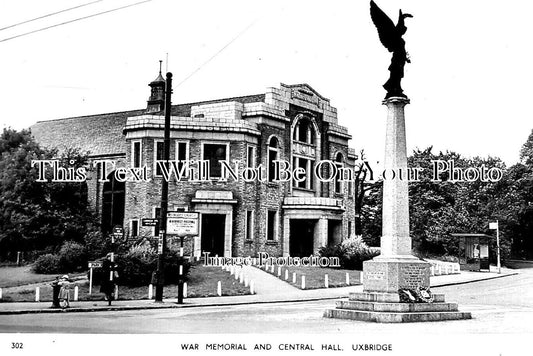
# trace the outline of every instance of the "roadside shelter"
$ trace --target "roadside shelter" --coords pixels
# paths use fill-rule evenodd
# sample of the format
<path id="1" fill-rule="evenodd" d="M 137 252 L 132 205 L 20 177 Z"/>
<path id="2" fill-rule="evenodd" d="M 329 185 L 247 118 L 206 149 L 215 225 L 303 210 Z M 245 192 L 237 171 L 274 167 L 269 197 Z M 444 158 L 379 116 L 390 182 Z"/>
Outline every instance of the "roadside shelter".
<path id="1" fill-rule="evenodd" d="M 491 236 L 486 234 L 466 233 L 456 233 L 451 235 L 454 237 L 459 238 L 459 248 L 460 252 L 459 257 L 460 270 L 472 271 L 489 270 L 489 243 Z"/>

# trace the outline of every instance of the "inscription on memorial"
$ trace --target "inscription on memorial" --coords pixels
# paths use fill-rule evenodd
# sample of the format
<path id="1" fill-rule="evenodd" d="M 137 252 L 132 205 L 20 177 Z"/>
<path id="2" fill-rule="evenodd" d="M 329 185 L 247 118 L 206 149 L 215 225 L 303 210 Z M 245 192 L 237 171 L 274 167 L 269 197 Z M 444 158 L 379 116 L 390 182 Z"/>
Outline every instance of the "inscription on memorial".
<path id="1" fill-rule="evenodd" d="M 424 283 L 427 267 L 423 265 L 400 265 L 400 274 L 403 278 L 403 282 L 401 287 L 409 289 L 414 289 L 420 286 L 424 286 Z"/>
<path id="2" fill-rule="evenodd" d="M 385 272 L 383 271 L 372 271 L 366 273 L 366 278 L 369 280 L 383 280 L 385 276 Z"/>

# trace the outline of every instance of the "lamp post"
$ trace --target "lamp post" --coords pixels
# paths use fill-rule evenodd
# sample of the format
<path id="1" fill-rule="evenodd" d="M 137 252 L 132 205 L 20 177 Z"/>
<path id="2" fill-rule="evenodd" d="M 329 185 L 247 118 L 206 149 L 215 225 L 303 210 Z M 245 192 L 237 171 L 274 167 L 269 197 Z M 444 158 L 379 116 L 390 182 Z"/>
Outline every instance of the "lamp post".
<path id="1" fill-rule="evenodd" d="M 163 296 L 163 289 L 164 259 L 164 255 L 166 244 L 167 215 L 168 205 L 168 181 L 163 178 L 162 181 L 162 185 L 160 219 L 160 233 L 162 237 L 160 241 L 161 246 L 158 249 L 158 258 L 156 274 L 156 285 L 155 302 L 162 302 Z M 166 77 L 165 100 L 164 111 L 165 115 L 164 138 L 164 155 L 163 159 L 167 167 L 170 157 L 170 123 L 171 105 L 172 83 L 172 73 L 167 72 Z"/>
<path id="2" fill-rule="evenodd" d="M 499 225 L 498 221 L 490 223 L 489 224 L 489 229 L 496 230 L 497 246 L 497 264 L 498 274 L 502 273 L 501 272 L 500 252 L 499 230 Z"/>

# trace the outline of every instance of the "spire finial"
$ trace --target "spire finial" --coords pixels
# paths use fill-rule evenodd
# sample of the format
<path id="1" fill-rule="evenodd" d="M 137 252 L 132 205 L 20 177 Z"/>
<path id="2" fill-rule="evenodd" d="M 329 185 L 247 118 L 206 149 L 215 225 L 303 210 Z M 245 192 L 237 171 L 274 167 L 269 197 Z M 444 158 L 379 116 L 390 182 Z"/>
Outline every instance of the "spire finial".
<path id="1" fill-rule="evenodd" d="M 162 60 L 159 60 L 160 67 L 159 74 L 161 74 L 162 68 Z"/>

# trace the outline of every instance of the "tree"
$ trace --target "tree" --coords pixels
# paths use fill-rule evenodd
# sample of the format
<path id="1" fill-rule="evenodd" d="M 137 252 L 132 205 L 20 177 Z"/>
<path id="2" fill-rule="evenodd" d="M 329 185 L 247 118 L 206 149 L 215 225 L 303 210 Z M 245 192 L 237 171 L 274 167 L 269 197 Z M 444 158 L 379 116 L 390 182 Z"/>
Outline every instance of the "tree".
<path id="1" fill-rule="evenodd" d="M 533 129 L 532 131 L 528 138 L 522 147 L 520 151 L 520 159 L 521 163 L 530 167 L 533 167 Z"/>
<path id="2" fill-rule="evenodd" d="M 370 172 L 364 160 L 365 155 L 364 150 L 360 151 L 361 162 L 356 165 L 354 180 L 354 206 L 355 218 L 354 225 L 355 235 L 358 236 L 363 235 L 363 221 L 373 217 L 374 211 L 375 210 L 370 207 L 375 206 L 375 201 L 368 198 L 372 193 L 379 190 L 380 185 L 369 181 L 371 178 L 372 172 Z M 367 204 L 365 206 L 365 200 L 368 200 Z"/>
<path id="3" fill-rule="evenodd" d="M 37 181 L 38 176 L 37 167 L 32 167 L 31 160 L 50 159 L 57 156 L 57 151 L 41 149 L 33 138 L 29 130 L 16 131 L 7 127 L 0 136 L 0 258 L 4 259 L 8 258 L 17 251 L 36 251 L 57 249 L 63 242 L 69 240 L 83 242 L 83 238 L 87 231 L 94 229 L 95 223 L 95 217 L 90 210 L 87 203 L 87 189 L 85 183 L 54 183 Z M 62 165 L 67 166 L 72 160 L 75 167 L 87 163 L 87 155 L 73 149 L 67 149 L 59 158 Z"/>

